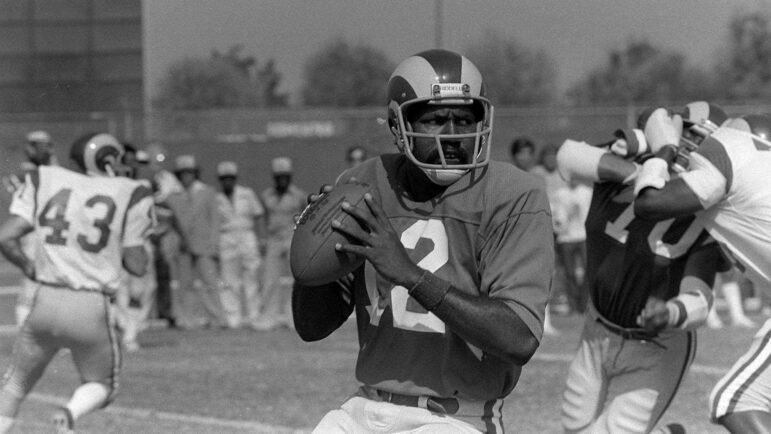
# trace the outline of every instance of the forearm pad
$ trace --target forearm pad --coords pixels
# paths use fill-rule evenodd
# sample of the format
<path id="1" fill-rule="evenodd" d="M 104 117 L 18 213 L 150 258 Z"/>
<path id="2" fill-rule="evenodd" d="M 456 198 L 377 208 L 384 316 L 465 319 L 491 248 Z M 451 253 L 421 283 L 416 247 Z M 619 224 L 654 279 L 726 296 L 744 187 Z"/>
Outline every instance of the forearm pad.
<path id="1" fill-rule="evenodd" d="M 447 294 L 450 290 L 452 285 L 448 282 L 435 276 L 434 274 L 424 270 L 417 283 L 408 291 L 409 295 L 421 304 L 425 308 L 430 311 L 439 306 Z"/>
<path id="2" fill-rule="evenodd" d="M 610 150 L 615 154 L 625 158 L 630 157 L 634 157 L 650 151 L 643 131 L 639 129 L 620 129 L 613 132 L 616 139 L 611 146 Z"/>
<path id="3" fill-rule="evenodd" d="M 606 149 L 589 145 L 589 144 L 568 139 L 563 144 L 559 149 L 557 156 L 558 171 L 563 179 L 567 181 L 577 178 L 595 182 L 599 181 L 598 169 L 601 157 L 608 152 Z"/>
<path id="4" fill-rule="evenodd" d="M 672 328 L 688 330 L 697 328 L 705 322 L 711 308 L 713 298 L 711 291 L 698 288 L 699 289 L 688 290 L 667 301 L 666 305 L 669 311 L 669 317 L 668 326 Z"/>

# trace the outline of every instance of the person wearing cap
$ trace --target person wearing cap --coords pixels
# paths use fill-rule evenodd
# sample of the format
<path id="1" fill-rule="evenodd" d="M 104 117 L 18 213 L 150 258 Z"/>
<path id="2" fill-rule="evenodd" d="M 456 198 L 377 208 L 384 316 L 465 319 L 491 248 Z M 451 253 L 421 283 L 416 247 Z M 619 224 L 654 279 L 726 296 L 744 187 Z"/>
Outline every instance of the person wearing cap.
<path id="1" fill-rule="evenodd" d="M 368 154 L 367 149 L 360 145 L 355 145 L 350 147 L 346 151 L 346 162 L 349 168 L 353 167 L 359 164 L 364 161 L 368 158 Z"/>
<path id="2" fill-rule="evenodd" d="M 237 183 L 238 171 L 237 163 L 230 161 L 223 161 L 217 165 L 217 174 L 222 190 L 216 195 L 220 221 L 219 253 L 221 274 L 224 285 L 222 296 L 223 309 L 228 326 L 234 328 L 247 324 L 252 324 L 257 321 L 259 314 L 259 292 L 258 270 L 265 251 L 266 226 L 264 209 L 253 189 Z"/>
<path id="3" fill-rule="evenodd" d="M 216 264 L 219 242 L 219 220 L 215 189 L 199 180 L 200 169 L 194 155 L 180 155 L 175 160 L 175 174 L 183 187 L 182 191 L 170 194 L 166 200 L 178 222 L 181 240 L 180 253 L 177 259 L 178 285 L 177 292 L 172 288 L 174 300 L 172 304 L 175 309 L 176 325 L 182 328 L 191 328 L 211 326 L 226 326 L 220 296 L 221 285 Z M 204 308 L 206 317 L 202 318 L 197 314 L 192 296 L 193 291 L 197 292 Z M 193 277 L 194 271 L 203 285 L 194 284 Z"/>
<path id="4" fill-rule="evenodd" d="M 267 248 L 264 264 L 264 289 L 262 314 L 259 320 L 251 326 L 257 330 L 270 330 L 282 325 L 289 327 L 293 327 L 293 321 L 291 315 L 291 287 L 293 282 L 289 268 L 289 253 L 294 224 L 294 216 L 301 213 L 307 202 L 307 194 L 292 183 L 293 168 L 291 159 L 287 157 L 277 157 L 272 160 L 271 166 L 274 185 L 264 190 L 261 196 L 262 201 L 267 211 L 268 220 L 268 231 Z"/>

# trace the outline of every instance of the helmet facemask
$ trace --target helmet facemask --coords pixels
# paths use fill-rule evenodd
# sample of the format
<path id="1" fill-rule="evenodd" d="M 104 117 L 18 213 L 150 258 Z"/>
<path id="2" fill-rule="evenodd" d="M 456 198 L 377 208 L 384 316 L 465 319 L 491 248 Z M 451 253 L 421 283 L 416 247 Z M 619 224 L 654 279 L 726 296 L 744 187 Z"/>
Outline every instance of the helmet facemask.
<path id="1" fill-rule="evenodd" d="M 391 113 L 391 128 L 396 140 L 397 147 L 418 167 L 428 176 L 431 181 L 439 185 L 449 185 L 456 181 L 471 169 L 482 167 L 488 164 L 490 160 L 490 139 L 492 131 L 493 115 L 493 108 L 489 100 L 483 97 L 472 97 L 462 91 L 468 87 L 460 84 L 435 84 L 434 98 L 418 98 L 398 104 L 393 100 L 389 109 Z M 477 119 L 475 131 L 468 133 L 434 134 L 415 132 L 410 122 L 408 113 L 420 104 L 451 107 L 456 106 L 469 106 L 473 108 Z M 466 156 L 467 162 L 460 164 L 448 163 L 442 142 L 466 142 L 470 140 L 475 141 L 471 155 Z M 433 140 L 440 160 L 439 164 L 420 161 L 413 152 L 416 139 L 426 139 Z M 463 147 L 459 145 L 463 152 Z"/>

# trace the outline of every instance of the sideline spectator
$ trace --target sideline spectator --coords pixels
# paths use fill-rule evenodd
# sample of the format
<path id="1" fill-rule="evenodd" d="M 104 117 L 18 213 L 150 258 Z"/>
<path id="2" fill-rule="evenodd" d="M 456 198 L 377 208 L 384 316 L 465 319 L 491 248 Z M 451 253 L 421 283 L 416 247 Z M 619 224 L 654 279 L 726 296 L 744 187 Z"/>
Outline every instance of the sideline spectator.
<path id="1" fill-rule="evenodd" d="M 359 164 L 369 158 L 367 150 L 363 146 L 355 145 L 348 148 L 346 152 L 346 162 L 349 168 L 353 167 Z"/>
<path id="2" fill-rule="evenodd" d="M 218 164 L 217 173 L 222 190 L 217 193 L 217 198 L 221 231 L 219 241 L 220 268 L 225 288 L 223 295 L 223 307 L 228 326 L 232 328 L 239 327 L 245 323 L 252 324 L 258 320 L 260 305 L 258 271 L 262 257 L 266 252 L 266 233 L 265 210 L 252 189 L 237 183 L 238 170 L 237 163 L 230 161 L 223 161 Z"/>
<path id="3" fill-rule="evenodd" d="M 286 157 L 273 158 L 271 165 L 274 185 L 263 191 L 261 197 L 268 216 L 268 235 L 267 250 L 264 265 L 264 276 L 265 292 L 263 298 L 263 309 L 260 319 L 251 326 L 255 329 L 262 331 L 271 330 L 282 325 L 289 327 L 293 327 L 291 315 L 291 290 L 293 281 L 289 267 L 289 253 L 294 225 L 294 216 L 302 212 L 307 203 L 307 194 L 292 183 L 292 160 Z"/>
<path id="4" fill-rule="evenodd" d="M 211 326 L 217 327 L 226 326 L 220 298 L 221 283 L 219 279 L 216 261 L 219 243 L 219 221 L 215 189 L 199 180 L 200 169 L 193 155 L 182 155 L 176 158 L 175 173 L 183 187 L 183 192 L 170 194 L 167 201 L 179 223 L 183 239 L 188 243 L 182 246 L 179 257 L 179 289 L 173 304 L 176 309 L 176 319 L 178 327 L 193 328 Z M 202 319 L 197 315 L 195 301 L 191 296 L 193 292 L 197 292 L 207 317 Z M 202 286 L 194 284 L 193 277 L 194 270 L 202 282 Z"/>
<path id="5" fill-rule="evenodd" d="M 54 143 L 51 137 L 46 131 L 36 130 L 27 134 L 24 152 L 27 160 L 21 163 L 20 172 L 2 178 L 2 182 L 9 193 L 13 194 L 24 184 L 27 174 L 36 170 L 40 166 L 58 166 L 58 161 L 53 153 Z M 15 313 L 17 325 L 21 326 L 28 316 L 39 284 L 24 276 L 22 282 L 22 291 L 16 302 Z M 34 257 L 34 246 L 30 234 L 21 238 L 20 242 L 23 250 L 28 257 Z"/>
<path id="6" fill-rule="evenodd" d="M 565 291 L 571 311 L 577 313 L 584 313 L 588 298 L 588 294 L 584 280 L 586 265 L 586 234 L 585 223 L 592 199 L 593 189 L 587 185 L 571 180 L 565 187 L 559 188 L 554 192 L 554 201 L 551 205 L 552 209 L 554 226 L 556 236 L 555 241 L 557 262 L 561 267 L 564 273 Z"/>

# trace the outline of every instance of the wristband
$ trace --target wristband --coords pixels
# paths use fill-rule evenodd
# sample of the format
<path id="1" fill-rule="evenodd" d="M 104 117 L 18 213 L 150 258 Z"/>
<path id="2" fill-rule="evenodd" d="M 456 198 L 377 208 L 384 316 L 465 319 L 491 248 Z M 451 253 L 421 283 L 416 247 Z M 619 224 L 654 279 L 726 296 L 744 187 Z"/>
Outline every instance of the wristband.
<path id="1" fill-rule="evenodd" d="M 641 155 L 649 151 L 649 148 L 643 131 L 639 129 L 619 129 L 614 132 L 614 136 L 618 139 L 611 145 L 611 152 L 622 157 L 631 157 Z"/>
<path id="2" fill-rule="evenodd" d="M 408 290 L 408 294 L 421 304 L 425 308 L 430 311 L 439 306 L 452 286 L 449 282 L 442 280 L 426 270 L 424 270 L 420 277 L 413 287 Z"/>
<path id="3" fill-rule="evenodd" d="M 681 322 L 681 306 L 669 299 L 665 304 L 668 310 L 668 319 L 667 326 L 670 328 L 675 328 L 679 326 Z"/>
<path id="4" fill-rule="evenodd" d="M 668 168 L 668 164 L 664 159 L 655 157 L 649 159 L 644 163 L 640 172 L 635 182 L 634 193 L 637 196 L 641 190 L 648 187 L 652 187 L 660 190 L 670 178 Z"/>

